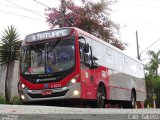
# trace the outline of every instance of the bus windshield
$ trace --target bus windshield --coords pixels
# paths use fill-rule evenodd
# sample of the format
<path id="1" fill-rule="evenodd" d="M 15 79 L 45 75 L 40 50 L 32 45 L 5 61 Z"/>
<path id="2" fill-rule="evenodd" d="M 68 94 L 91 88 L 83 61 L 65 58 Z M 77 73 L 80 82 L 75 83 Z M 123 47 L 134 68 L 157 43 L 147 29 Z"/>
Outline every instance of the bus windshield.
<path id="1" fill-rule="evenodd" d="M 46 43 L 42 43 L 38 44 L 30 45 L 22 47 L 21 52 L 21 72 L 26 75 L 29 74 L 35 75 L 36 74 L 52 74 L 54 73 L 63 71 L 68 70 L 74 67 L 75 65 L 75 43 L 74 39 L 60 40 L 61 39 Z"/>

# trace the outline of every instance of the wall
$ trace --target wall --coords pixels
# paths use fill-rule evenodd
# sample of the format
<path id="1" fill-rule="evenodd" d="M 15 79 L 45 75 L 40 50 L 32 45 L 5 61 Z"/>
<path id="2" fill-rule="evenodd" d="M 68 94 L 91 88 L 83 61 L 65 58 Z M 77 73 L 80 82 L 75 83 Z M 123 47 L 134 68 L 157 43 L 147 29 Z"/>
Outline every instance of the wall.
<path id="1" fill-rule="evenodd" d="M 18 91 L 17 87 L 19 76 L 18 78 L 19 68 L 19 62 L 17 61 L 16 60 L 15 65 L 13 71 L 13 75 L 11 77 L 11 96 L 17 96 L 18 95 Z M 0 66 L 0 96 L 4 95 L 3 96 L 5 95 L 5 91 L 4 93 L 5 89 L 5 82 L 6 68 L 4 66 Z"/>

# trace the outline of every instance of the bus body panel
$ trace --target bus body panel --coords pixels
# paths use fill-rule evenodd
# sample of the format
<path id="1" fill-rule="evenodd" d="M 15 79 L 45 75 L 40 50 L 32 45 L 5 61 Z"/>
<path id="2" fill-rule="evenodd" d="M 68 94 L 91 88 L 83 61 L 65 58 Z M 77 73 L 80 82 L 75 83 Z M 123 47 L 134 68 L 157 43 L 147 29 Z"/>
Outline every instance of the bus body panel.
<path id="1" fill-rule="evenodd" d="M 105 84 L 106 88 L 106 95 L 107 95 L 106 97 L 108 100 L 109 96 L 109 90 L 107 86 L 108 86 L 109 82 L 109 80 L 108 69 L 104 67 L 101 66 L 96 69 L 89 70 L 91 69 L 89 69 L 81 70 L 81 75 L 82 91 L 82 98 L 85 99 L 96 100 L 97 98 L 97 88 L 101 81 L 102 82 Z"/>
<path id="2" fill-rule="evenodd" d="M 143 79 L 138 78 L 128 75 L 127 75 L 123 73 L 119 73 L 115 71 L 114 71 L 110 77 L 110 81 L 109 85 L 111 94 L 110 96 L 112 100 L 130 100 L 131 98 L 127 96 L 131 96 L 131 93 L 132 89 L 135 89 L 136 93 L 136 100 L 139 101 L 144 101 L 146 99 L 145 84 L 145 80 Z"/>

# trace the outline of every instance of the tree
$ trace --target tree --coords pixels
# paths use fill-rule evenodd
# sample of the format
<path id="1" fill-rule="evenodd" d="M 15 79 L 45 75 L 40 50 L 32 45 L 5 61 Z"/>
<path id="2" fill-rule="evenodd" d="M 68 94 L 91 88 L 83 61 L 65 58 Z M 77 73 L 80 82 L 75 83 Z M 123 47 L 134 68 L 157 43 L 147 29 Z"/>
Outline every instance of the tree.
<path id="1" fill-rule="evenodd" d="M 119 27 L 119 25 L 113 23 L 109 17 L 110 11 L 111 11 L 110 6 L 113 2 L 105 0 L 101 0 L 97 2 L 95 2 L 87 0 L 82 0 L 83 4 L 80 6 L 76 6 L 74 2 L 71 0 L 61 0 L 61 4 L 59 7 L 59 8 L 48 9 L 46 10 L 47 22 L 49 22 L 49 26 L 50 26 L 52 30 L 55 26 L 65 27 L 72 26 L 77 27 L 84 30 L 109 43 L 123 50 L 125 49 L 126 43 L 123 43 L 114 36 L 117 31 L 118 33 Z"/>
<path id="2" fill-rule="evenodd" d="M 146 81 L 147 95 L 147 101 L 150 101 L 151 103 L 152 99 L 153 93 L 156 94 L 157 98 L 159 98 L 160 96 L 160 76 L 158 74 L 158 70 L 160 62 L 159 60 L 160 54 L 160 50 L 157 52 L 149 50 L 148 53 L 148 54 L 151 58 L 150 62 L 145 66 L 145 69 L 148 71 L 145 76 Z M 156 99 L 156 102 L 157 106 L 160 106 L 159 101 L 159 99 Z"/>
<path id="3" fill-rule="evenodd" d="M 0 64 L 5 67 L 6 71 L 5 80 L 5 97 L 7 102 L 11 101 L 10 100 L 10 91 L 11 93 L 10 85 L 13 69 L 15 60 L 18 60 L 19 59 L 20 51 L 19 52 L 20 44 L 22 42 L 18 41 L 19 37 L 19 35 L 16 29 L 12 24 L 11 26 L 9 26 L 5 29 L 4 30 L 2 36 L 2 43 L 0 45 Z"/>
<path id="4" fill-rule="evenodd" d="M 146 69 L 150 72 L 148 73 L 156 76 L 158 75 L 158 70 L 160 62 L 160 58 L 159 60 L 160 54 L 160 49 L 157 53 L 154 51 L 150 50 L 149 49 L 148 54 L 151 58 L 150 62 L 149 63 L 146 67 Z"/>
<path id="5" fill-rule="evenodd" d="M 156 102 L 156 106 L 159 107 L 160 107 L 160 99 L 159 101 L 160 95 L 160 91 L 159 93 L 160 89 L 160 76 L 159 75 L 155 76 L 147 74 L 146 73 L 145 80 L 146 78 L 146 83 L 147 97 L 147 102 L 151 104 L 152 104 L 153 99 L 152 98 L 152 97 L 154 93 L 157 97 Z"/>

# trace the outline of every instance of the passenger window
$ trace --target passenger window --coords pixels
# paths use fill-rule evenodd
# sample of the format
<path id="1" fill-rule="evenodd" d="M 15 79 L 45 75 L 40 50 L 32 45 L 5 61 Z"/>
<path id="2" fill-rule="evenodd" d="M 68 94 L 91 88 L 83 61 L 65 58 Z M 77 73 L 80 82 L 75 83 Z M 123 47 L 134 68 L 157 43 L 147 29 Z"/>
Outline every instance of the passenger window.
<path id="1" fill-rule="evenodd" d="M 111 50 L 107 48 L 106 47 L 106 52 L 108 56 L 109 56 L 113 55 L 111 54 Z"/>

